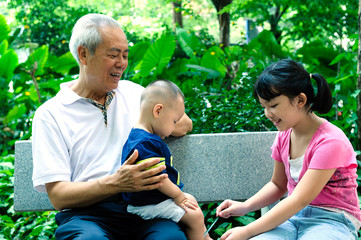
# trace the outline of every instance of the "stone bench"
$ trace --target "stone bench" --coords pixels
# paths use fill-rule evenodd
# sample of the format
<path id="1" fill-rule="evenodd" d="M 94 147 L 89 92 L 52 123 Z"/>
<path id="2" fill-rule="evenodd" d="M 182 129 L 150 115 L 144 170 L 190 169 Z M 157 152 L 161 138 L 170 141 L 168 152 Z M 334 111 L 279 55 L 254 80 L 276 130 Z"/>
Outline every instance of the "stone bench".
<path id="1" fill-rule="evenodd" d="M 184 191 L 190 193 L 195 196 L 200 203 L 211 202 L 220 202 L 225 199 L 244 200 L 250 197 L 255 193 L 269 181 L 272 175 L 273 167 L 273 162 L 270 149 L 277 132 L 246 132 L 244 133 L 191 134 L 180 138 L 169 138 L 166 141 L 170 148 L 174 159 L 174 164 L 180 173 L 181 181 L 185 184 Z M 15 145 L 14 198 L 14 210 L 18 212 L 31 211 L 45 211 L 54 209 L 46 194 L 35 191 L 32 184 L 32 142 L 30 141 L 17 141 Z"/>

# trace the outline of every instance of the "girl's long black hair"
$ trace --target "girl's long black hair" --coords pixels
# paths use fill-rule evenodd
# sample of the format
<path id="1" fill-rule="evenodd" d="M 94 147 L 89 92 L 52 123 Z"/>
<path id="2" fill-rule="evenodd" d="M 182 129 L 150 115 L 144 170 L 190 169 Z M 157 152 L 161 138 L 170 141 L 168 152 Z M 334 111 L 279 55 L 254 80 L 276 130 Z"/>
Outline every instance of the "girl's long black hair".
<path id="1" fill-rule="evenodd" d="M 310 112 L 316 111 L 322 114 L 326 113 L 332 108 L 332 94 L 329 86 L 325 78 L 319 74 L 311 74 L 307 72 L 301 64 L 289 59 L 284 59 L 272 64 L 265 69 L 258 78 L 254 87 L 254 94 L 257 99 L 259 97 L 266 100 L 270 100 L 283 94 L 291 99 L 297 96 L 301 93 L 304 93 L 307 97 L 307 101 L 306 105 L 310 106 L 309 111 Z M 315 91 L 312 82 L 313 78 L 317 84 L 317 93 L 315 96 Z"/>

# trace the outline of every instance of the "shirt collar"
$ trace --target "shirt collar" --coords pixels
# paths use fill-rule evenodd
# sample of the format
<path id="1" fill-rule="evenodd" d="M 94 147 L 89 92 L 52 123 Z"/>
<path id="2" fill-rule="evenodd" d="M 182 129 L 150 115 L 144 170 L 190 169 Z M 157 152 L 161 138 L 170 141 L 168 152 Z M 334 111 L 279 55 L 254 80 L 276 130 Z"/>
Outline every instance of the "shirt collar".
<path id="1" fill-rule="evenodd" d="M 60 90 L 57 94 L 62 104 L 67 105 L 69 105 L 81 99 L 84 99 L 73 91 L 71 88 L 77 80 L 72 80 L 74 81 L 71 81 L 63 83 L 60 84 Z M 115 94 L 115 91 L 112 91 L 107 94 L 107 98 L 109 102 L 107 105 L 109 105 L 113 98 Z"/>
<path id="2" fill-rule="evenodd" d="M 73 81 L 62 83 L 60 85 L 60 90 L 57 95 L 57 96 L 60 100 L 62 104 L 67 105 L 69 105 L 73 103 L 82 98 L 73 91 L 71 89 L 76 80 L 73 80 Z"/>

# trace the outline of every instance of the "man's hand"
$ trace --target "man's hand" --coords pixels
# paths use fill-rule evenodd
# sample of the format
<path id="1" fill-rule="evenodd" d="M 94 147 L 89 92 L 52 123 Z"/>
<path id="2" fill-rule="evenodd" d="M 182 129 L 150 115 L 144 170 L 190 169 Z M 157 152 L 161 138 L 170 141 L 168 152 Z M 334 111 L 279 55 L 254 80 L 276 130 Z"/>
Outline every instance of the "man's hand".
<path id="1" fill-rule="evenodd" d="M 140 164 L 133 164 L 137 158 L 139 152 L 135 151 L 132 155 L 120 168 L 115 174 L 107 176 L 97 180 L 85 182 L 66 182 L 64 181 L 47 183 L 46 187 L 48 195 L 55 209 L 60 210 L 70 208 L 86 207 L 118 193 L 123 192 L 130 192 L 150 190 L 158 188 L 162 185 L 161 181 L 168 178 L 167 174 L 163 174 L 157 175 L 165 169 L 165 166 L 161 166 L 145 170 L 147 168 L 159 162 L 159 159 L 150 160 Z"/>
<path id="2" fill-rule="evenodd" d="M 169 176 L 167 174 L 163 174 L 157 175 L 167 168 L 163 165 L 158 167 L 145 170 L 146 169 L 158 163 L 159 163 L 160 159 L 156 159 L 147 161 L 139 164 L 134 164 L 138 156 L 138 152 L 136 149 L 134 152 L 125 162 L 119 169 L 118 171 L 109 178 L 101 179 L 99 180 L 100 184 L 109 184 L 115 188 L 115 192 L 131 192 L 144 191 L 156 189 L 163 185 L 162 184 L 161 181 L 167 178 Z"/>

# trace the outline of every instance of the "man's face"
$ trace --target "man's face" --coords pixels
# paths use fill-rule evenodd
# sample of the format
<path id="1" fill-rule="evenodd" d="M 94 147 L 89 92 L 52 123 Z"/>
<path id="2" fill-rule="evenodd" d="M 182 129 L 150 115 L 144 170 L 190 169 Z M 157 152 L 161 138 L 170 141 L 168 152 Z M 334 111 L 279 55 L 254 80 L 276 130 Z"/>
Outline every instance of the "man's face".
<path id="1" fill-rule="evenodd" d="M 87 58 L 87 62 L 84 67 L 85 71 L 85 74 L 89 84 L 96 90 L 106 93 L 116 88 L 117 88 L 119 80 L 120 80 L 123 73 L 126 69 L 128 65 L 128 54 L 129 52 L 127 39 L 124 33 L 121 29 L 117 28 L 103 28 L 101 31 L 103 41 L 98 46 L 95 51 L 94 55 L 88 54 Z"/>

